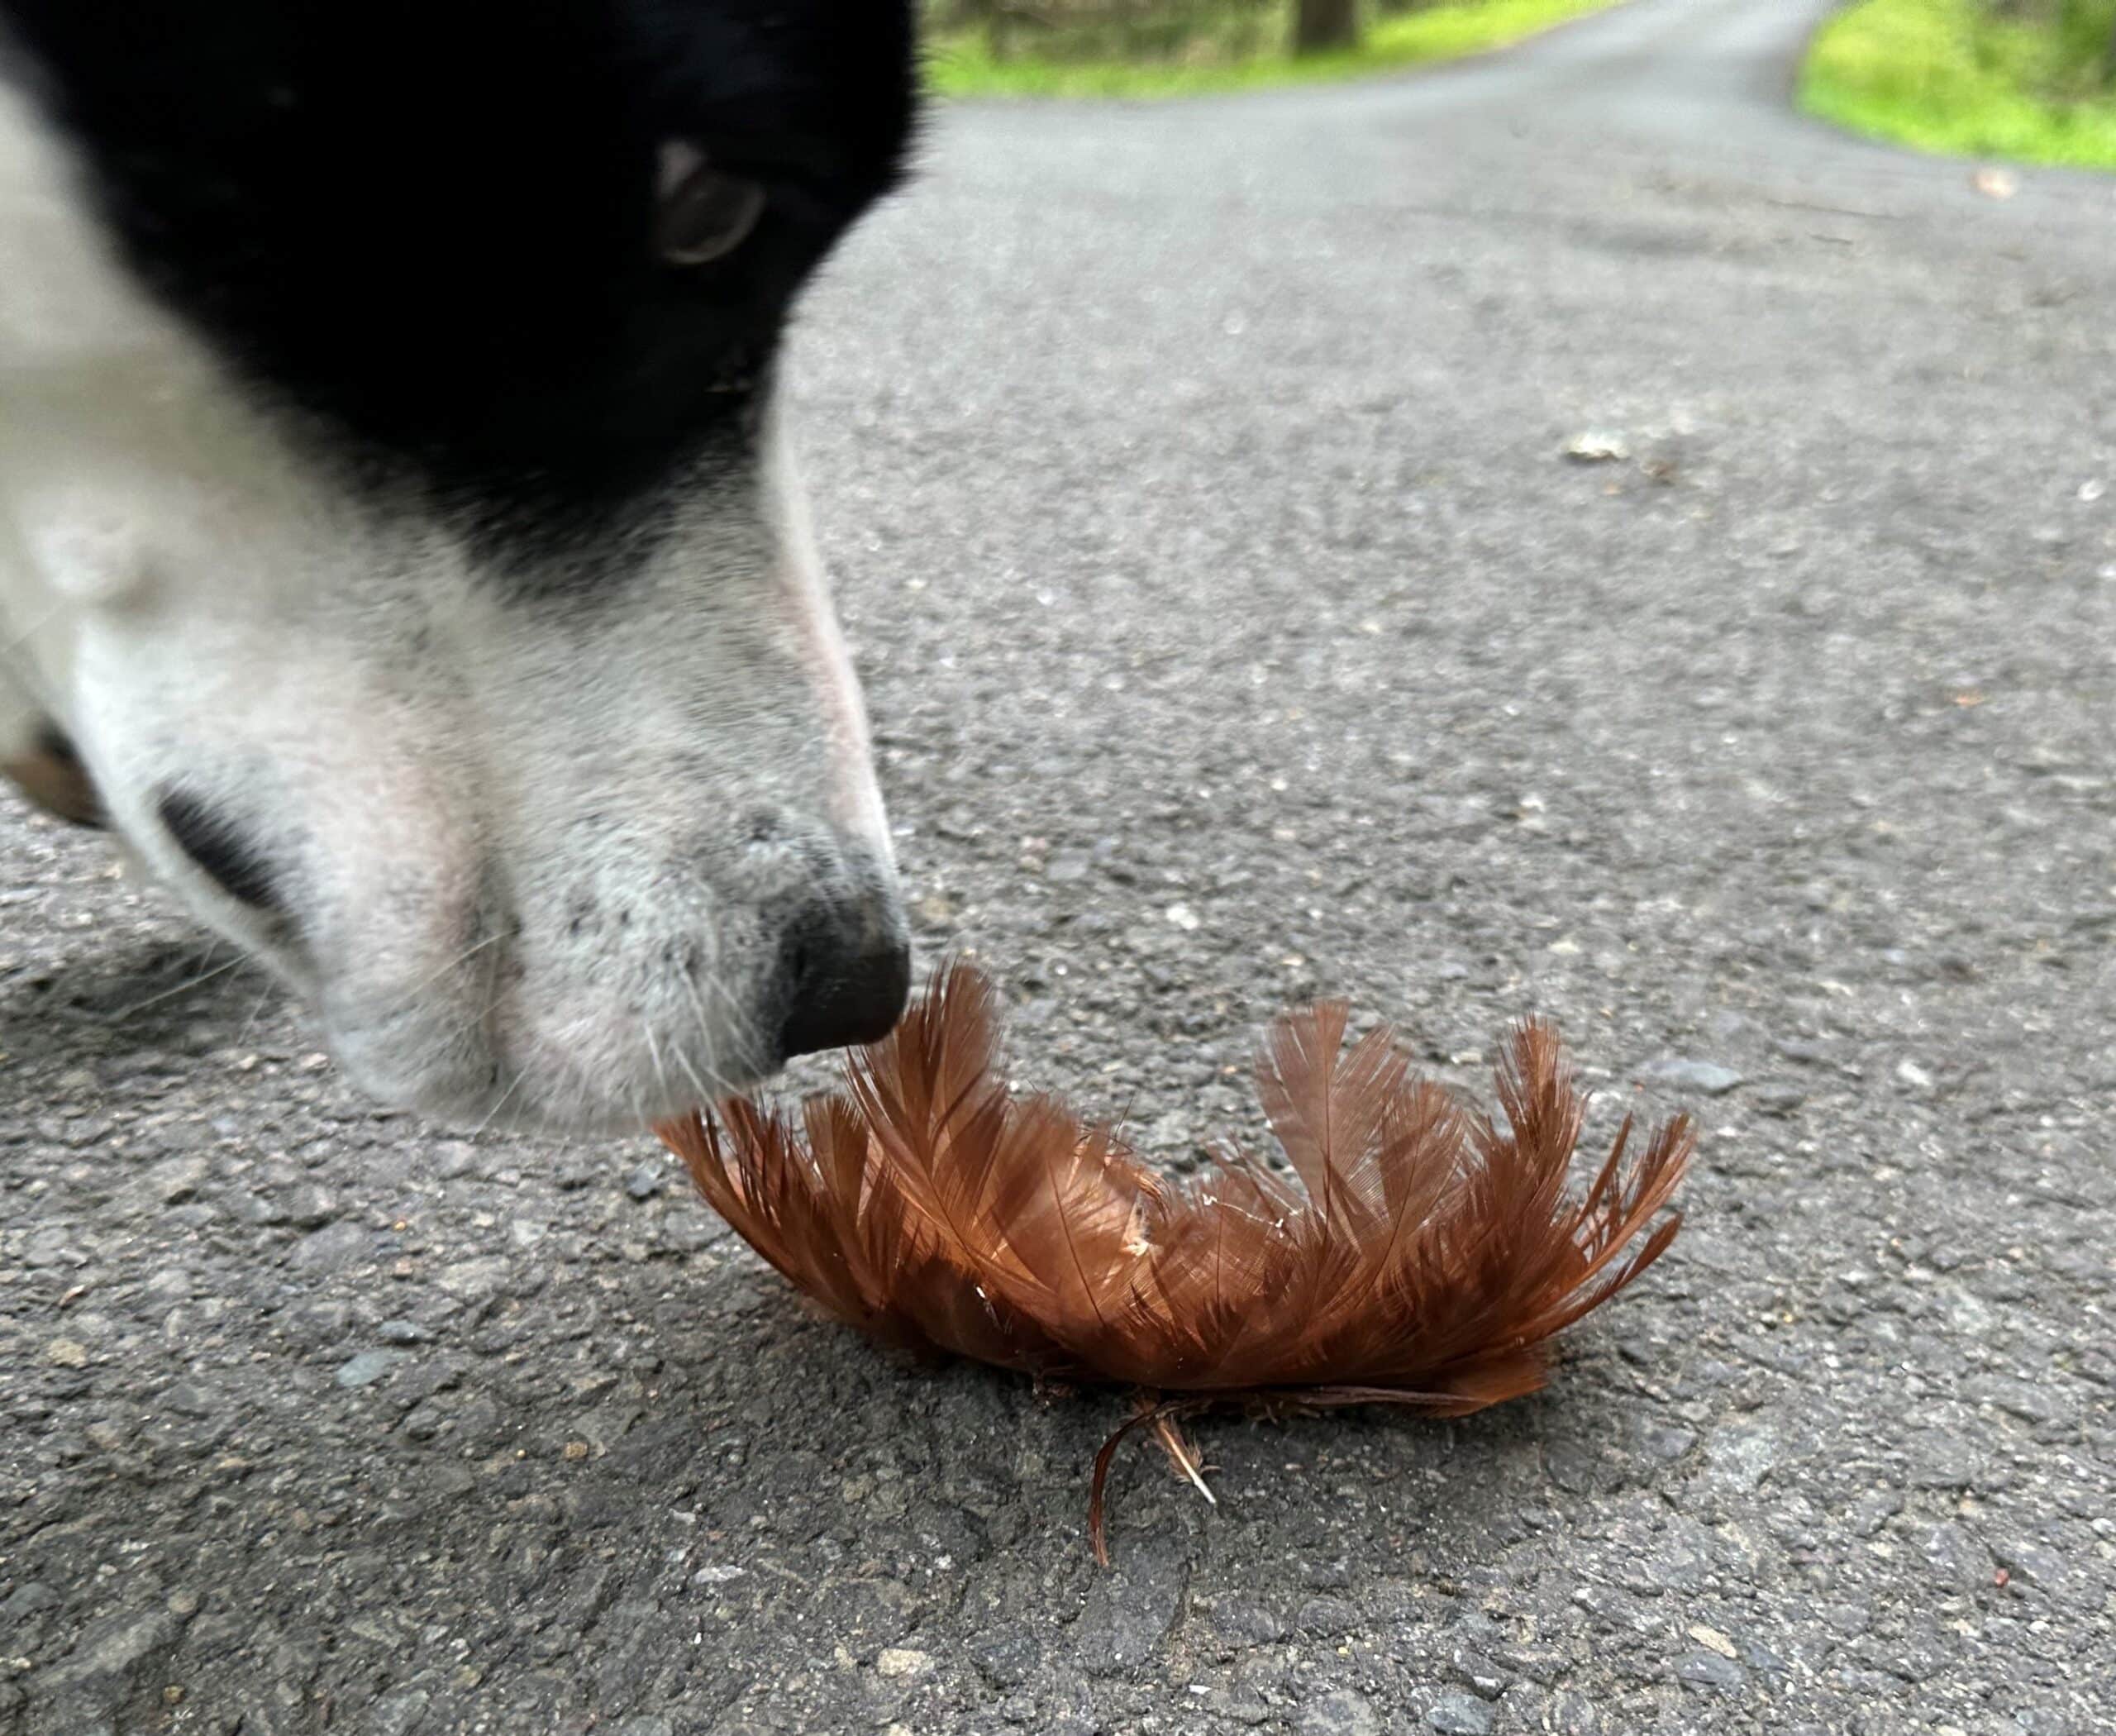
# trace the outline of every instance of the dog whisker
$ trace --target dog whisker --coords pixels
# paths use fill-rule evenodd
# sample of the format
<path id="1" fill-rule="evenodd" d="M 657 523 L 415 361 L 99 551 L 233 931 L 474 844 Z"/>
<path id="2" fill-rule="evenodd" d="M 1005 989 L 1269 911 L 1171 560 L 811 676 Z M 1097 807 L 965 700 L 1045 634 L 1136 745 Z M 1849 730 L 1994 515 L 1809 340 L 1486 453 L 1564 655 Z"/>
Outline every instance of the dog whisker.
<path id="1" fill-rule="evenodd" d="M 408 1002 L 436 981 L 456 971 L 470 960 L 493 947 L 506 937 L 503 932 L 495 932 L 467 947 L 445 965 L 411 985 L 403 997 Z"/>
<path id="2" fill-rule="evenodd" d="M 662 1057 L 660 1047 L 651 1023 L 642 1020 L 641 1028 L 645 1035 L 650 1056 L 663 1099 L 669 1100 L 674 1095 Z"/>
<path id="3" fill-rule="evenodd" d="M 729 1007 L 737 1028 L 736 1033 L 746 1049 L 753 1051 L 757 1047 L 755 1027 L 715 975 L 707 978 Z M 718 1047 L 710 1042 L 713 1023 L 695 980 L 688 973 L 683 973 L 682 980 L 698 1016 L 700 1035 L 707 1039 L 712 1052 L 718 1053 Z M 724 1093 L 724 1085 L 721 1090 L 708 1094 L 702 1100 L 701 1108 Z M 700 1084 L 693 1072 L 693 1084 Z"/>
<path id="4" fill-rule="evenodd" d="M 761 1035 L 752 1017 L 748 1013 L 717 972 L 708 972 L 703 978 L 705 985 L 714 992 L 727 1007 L 738 1037 L 746 1048 L 754 1052 L 762 1050 Z M 699 1013 L 702 1027 L 709 1032 L 712 1023 L 708 1011 L 698 994 L 698 983 L 686 972 L 684 979 Z"/>
<path id="5" fill-rule="evenodd" d="M 267 984 L 238 1033 L 236 1041 L 238 1048 L 246 1042 L 250 1033 L 279 986 L 276 982 L 268 980 Z"/>
<path id="6" fill-rule="evenodd" d="M 527 1074 L 517 1071 L 511 1083 L 491 1106 L 485 1115 L 473 1130 L 471 1136 L 474 1139 L 483 1135 L 525 1081 Z"/>
<path id="7" fill-rule="evenodd" d="M 240 969 L 250 962 L 245 955 L 240 955 L 212 969 L 203 970 L 185 983 L 149 997 L 109 1015 L 108 1023 L 118 1025 L 146 1011 L 188 994 L 220 977 Z M 217 943 L 202 956 L 202 965 L 217 949 Z"/>
<path id="8" fill-rule="evenodd" d="M 699 1095 L 698 1107 L 701 1110 L 708 1108 L 727 1094 L 725 1085 L 712 1087 L 707 1085 L 687 1056 L 678 1050 L 675 1059 Z"/>

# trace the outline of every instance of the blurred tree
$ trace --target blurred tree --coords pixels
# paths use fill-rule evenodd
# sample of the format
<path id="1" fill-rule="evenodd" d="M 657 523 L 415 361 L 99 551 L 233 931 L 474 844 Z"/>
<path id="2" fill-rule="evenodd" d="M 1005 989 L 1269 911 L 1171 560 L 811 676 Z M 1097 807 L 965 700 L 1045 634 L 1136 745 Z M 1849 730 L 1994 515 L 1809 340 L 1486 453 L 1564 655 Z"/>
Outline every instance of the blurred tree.
<path id="1" fill-rule="evenodd" d="M 1356 47 L 1360 37 L 1359 0 L 1296 0 L 1291 41 L 1293 52 L 1300 55 Z"/>
<path id="2" fill-rule="evenodd" d="M 1018 51 L 1054 60 L 1239 62 L 1288 41 L 1287 22 L 1299 0 L 923 0 L 927 20 L 937 35 L 973 31 L 981 36 L 994 60 L 1008 60 Z"/>

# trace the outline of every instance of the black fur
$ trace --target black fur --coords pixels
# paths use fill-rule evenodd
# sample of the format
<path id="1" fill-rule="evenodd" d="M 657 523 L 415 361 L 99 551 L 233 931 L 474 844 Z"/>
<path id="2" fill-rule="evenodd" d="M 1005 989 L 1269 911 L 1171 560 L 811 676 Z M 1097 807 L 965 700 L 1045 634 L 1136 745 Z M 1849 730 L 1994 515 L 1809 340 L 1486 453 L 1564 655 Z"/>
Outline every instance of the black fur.
<path id="1" fill-rule="evenodd" d="M 914 115 L 912 0 L 0 0 L 0 18 L 36 90 L 89 168 L 93 191 L 132 269 L 250 381 L 367 472 L 427 489 L 498 536 L 578 546 L 581 530 L 627 517 L 722 442 L 744 443 L 794 293 L 846 227 L 898 176 Z M 770 201 L 755 232 L 728 257 L 700 266 L 668 266 L 654 252 L 655 162 L 665 141 L 689 141 L 714 164 L 760 181 Z M 570 561 L 573 583 L 598 564 Z"/>

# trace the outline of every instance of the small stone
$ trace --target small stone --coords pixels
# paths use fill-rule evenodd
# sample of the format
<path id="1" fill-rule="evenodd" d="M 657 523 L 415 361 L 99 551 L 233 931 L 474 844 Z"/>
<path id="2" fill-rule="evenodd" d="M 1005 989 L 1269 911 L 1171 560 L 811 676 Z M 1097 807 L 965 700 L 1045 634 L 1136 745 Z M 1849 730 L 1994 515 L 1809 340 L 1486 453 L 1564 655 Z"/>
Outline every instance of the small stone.
<path id="1" fill-rule="evenodd" d="M 1960 1440 L 1935 1430 L 1913 1438 L 1909 1443 L 1910 1458 L 1905 1481 L 1912 1489 L 1957 1490 L 1971 1488 L 1977 1481 L 1982 1467 L 1977 1455 Z"/>
<path id="2" fill-rule="evenodd" d="M 1168 906 L 1164 913 L 1166 920 L 1172 925 L 1184 932 L 1194 932 L 1200 925 L 1200 921 L 1195 912 L 1187 904 L 1180 902 Z"/>
<path id="3" fill-rule="evenodd" d="M 338 1201 L 325 1189 L 312 1184 L 301 1184 L 287 1191 L 281 1201 L 286 1218 L 298 1228 L 312 1231 L 336 1219 L 341 1209 Z"/>
<path id="4" fill-rule="evenodd" d="M 2059 1553 L 2018 1538 L 2002 1538 L 1992 1543 L 1992 1553 L 2011 1582 L 2023 1583 L 2061 1596 L 2070 1595 L 2071 1576 Z"/>
<path id="5" fill-rule="evenodd" d="M 1573 436 L 1564 447 L 1564 455 L 1575 464 L 1596 464 L 1621 461 L 1630 455 L 1628 444 L 1621 434 L 1603 430 L 1586 430 Z"/>
<path id="6" fill-rule="evenodd" d="M 46 1361 L 55 1366 L 73 1369 L 84 1368 L 88 1365 L 88 1357 L 86 1347 L 76 1339 L 64 1338 L 52 1339 L 46 1347 Z"/>
<path id="7" fill-rule="evenodd" d="M 1867 1633 L 1872 1625 L 1873 1617 L 1871 1610 L 1861 1604 L 1848 1601 L 1820 1605 L 1818 1612 L 1826 1624 L 1847 1638 L 1855 1638 Z"/>
<path id="8" fill-rule="evenodd" d="M 1689 1636 L 1703 1646 L 1724 1657 L 1731 1659 L 1737 1656 L 1737 1649 L 1732 1641 L 1726 1634 L 1702 1624 L 1690 1626 L 1687 1630 Z"/>
<path id="9" fill-rule="evenodd" d="M 1756 1488 L 1779 1462 L 1783 1448 L 1775 1432 L 1767 1428 L 1725 1428 L 1713 1436 L 1709 1445 L 1707 1476 L 1713 1484 L 1730 1491 L 1744 1492 Z"/>
<path id="10" fill-rule="evenodd" d="M 1051 857 L 1045 870 L 1045 879 L 1055 883 L 1067 884 L 1080 881 L 1087 874 L 1090 866 L 1089 856 L 1079 851 L 1061 851 Z"/>
<path id="11" fill-rule="evenodd" d="M 1513 1683 L 1510 1675 L 1490 1660 L 1476 1653 L 1466 1650 L 1456 1652 L 1453 1659 L 1454 1673 L 1480 1700 L 1498 1700 Z"/>
<path id="12" fill-rule="evenodd" d="M 201 1602 L 196 1593 L 185 1589 L 179 1589 L 170 1593 L 165 1600 L 165 1607 L 172 1615 L 179 1619 L 187 1619 L 197 1612 Z"/>
<path id="13" fill-rule="evenodd" d="M 364 1728 L 375 1736 L 409 1736 L 423 1719 L 431 1697 L 422 1690 L 409 1688 L 378 1700 L 369 1710 Z"/>
<path id="14" fill-rule="evenodd" d="M 1747 1675 L 1739 1664 L 1713 1652 L 1700 1650 L 1686 1655 L 1675 1664 L 1675 1677 L 1686 1686 L 1718 1693 L 1738 1692 L 1747 1686 Z"/>
<path id="15" fill-rule="evenodd" d="M 2072 1409 L 2060 1395 L 2038 1385 L 1995 1376 L 1983 1376 L 1967 1381 L 1965 1390 L 1971 1397 L 1993 1405 L 2028 1422 L 2052 1426 L 2071 1419 Z"/>
<path id="16" fill-rule="evenodd" d="M 436 1276 L 436 1281 L 444 1292 L 461 1300 L 484 1300 L 498 1293 L 509 1271 L 508 1261 L 498 1257 L 485 1257 L 463 1261 L 441 1269 Z"/>
<path id="17" fill-rule="evenodd" d="M 1320 1638 L 1339 1639 L 1361 1626 L 1361 1614 L 1356 1606 L 1342 1598 L 1323 1595 L 1308 1599 L 1295 1614 L 1294 1626 L 1299 1632 Z"/>
<path id="18" fill-rule="evenodd" d="M 1493 1715 L 1490 1707 L 1481 1700 L 1459 1692 L 1445 1695 L 1427 1711 L 1426 1722 L 1433 1729 L 1446 1736 L 1485 1736 L 1492 1729 Z"/>
<path id="19" fill-rule="evenodd" d="M 410 1320 L 398 1319 L 384 1321 L 377 1328 L 377 1336 L 385 1343 L 397 1345 L 413 1345 L 429 1342 L 433 1335 L 428 1329 Z"/>
<path id="20" fill-rule="evenodd" d="M 203 1157 L 188 1156 L 169 1160 L 156 1165 L 149 1175 L 149 1186 L 163 1204 L 172 1205 L 182 1204 L 195 1196 L 198 1185 L 208 1175 L 208 1164 Z"/>
<path id="21" fill-rule="evenodd" d="M 22 1585 L 0 1605 L 0 1620 L 17 1622 L 55 1605 L 60 1601 L 57 1593 L 50 1587 L 38 1581 L 28 1581 Z"/>
<path id="22" fill-rule="evenodd" d="M 117 1452 L 125 1450 L 131 1438 L 131 1432 L 124 1424 L 106 1418 L 90 1424 L 83 1429 L 83 1437 L 92 1447 L 102 1452 Z"/>
<path id="23" fill-rule="evenodd" d="M 305 1332 L 320 1342 L 335 1342 L 342 1338 L 352 1321 L 352 1310 L 347 1301 L 325 1297 L 301 1308 L 296 1318 Z"/>
<path id="24" fill-rule="evenodd" d="M 1030 1679 L 1041 1659 L 1042 1649 L 1034 1633 L 1026 1626 L 999 1633 L 973 1648 L 971 1657 L 982 1674 L 996 1686 L 1004 1689 L 1018 1688 Z"/>
<path id="25" fill-rule="evenodd" d="M 703 1211 L 670 1218 L 657 1232 L 657 1248 L 684 1255 L 694 1254 L 724 1238 L 728 1233 L 725 1223 L 710 1213 Z"/>
<path id="26" fill-rule="evenodd" d="M 650 1161 L 640 1165 L 629 1174 L 625 1185 L 627 1194 L 634 1199 L 644 1201 L 660 1193 L 665 1185 L 667 1178 L 665 1166 L 657 1162 Z"/>
<path id="27" fill-rule="evenodd" d="M 145 1286 L 145 1294 L 151 1300 L 158 1303 L 183 1299 L 192 1295 L 193 1285 L 188 1274 L 179 1269 L 164 1268 L 151 1275 Z"/>
<path id="28" fill-rule="evenodd" d="M 1380 1724 L 1367 1697 L 1354 1690 L 1339 1690 L 1320 1696 L 1306 1706 L 1294 1728 L 1300 1736 L 1379 1736 Z"/>
<path id="29" fill-rule="evenodd" d="M 1989 1551 L 1963 1527 L 1952 1522 L 1942 1522 L 1927 1528 L 1918 1540 L 1921 1551 L 1944 1586 L 1957 1591 L 1980 1589 L 1990 1584 L 1994 1562 Z"/>
<path id="30" fill-rule="evenodd" d="M 1761 1112 L 1775 1116 L 1790 1116 L 1806 1101 L 1808 1092 L 1794 1081 L 1766 1081 L 1754 1087 L 1747 1097 Z"/>
<path id="31" fill-rule="evenodd" d="M 340 1219 L 313 1230 L 295 1243 L 289 1257 L 296 1266 L 322 1271 L 336 1271 L 348 1266 L 369 1253 L 372 1238 L 365 1226 L 353 1219 Z"/>
<path id="32" fill-rule="evenodd" d="M 204 1419 L 213 1415 L 220 1408 L 217 1395 L 210 1388 L 198 1382 L 184 1381 L 173 1384 L 161 1394 L 160 1401 L 164 1409 L 196 1419 Z"/>
<path id="33" fill-rule="evenodd" d="M 932 1668 L 932 1660 L 930 1654 L 913 1648 L 889 1648 L 882 1650 L 878 1656 L 876 1664 L 877 1672 L 885 1678 L 896 1679 L 922 1675 Z"/>
<path id="34" fill-rule="evenodd" d="M 1212 1615 L 1212 1624 L 1218 1633 L 1232 1641 L 1246 1645 L 1272 1643 L 1284 1638 L 1289 1630 L 1284 1620 L 1266 1606 L 1240 1601 L 1223 1601 Z"/>
<path id="35" fill-rule="evenodd" d="M 573 1440 L 566 1443 L 562 1450 L 562 1457 L 566 1462 L 578 1462 L 584 1460 L 589 1457 L 592 1448 L 588 1442 L 581 1440 Z"/>
<path id="36" fill-rule="evenodd" d="M 1679 1426 L 1653 1424 L 1642 1428 L 1640 1435 L 1640 1444 L 1651 1457 L 1665 1463 L 1670 1463 L 1680 1459 L 1696 1445 L 1698 1438 L 1693 1431 Z"/>
<path id="37" fill-rule="evenodd" d="M 1675 1090 L 1690 1091 L 1713 1096 L 1724 1095 L 1742 1083 L 1743 1075 L 1730 1067 L 1705 1061 L 1684 1058 L 1665 1058 L 1647 1062 L 1637 1070 L 1637 1076 L 1641 1081 Z"/>
<path id="38" fill-rule="evenodd" d="M 174 1621 L 164 1610 L 115 1615 L 91 1624 L 83 1633 L 64 1659 L 43 1673 L 40 1684 L 56 1699 L 83 1691 L 102 1699 L 118 1699 L 125 1686 L 166 1655 L 178 1638 Z"/>
<path id="39" fill-rule="evenodd" d="M 449 1419 L 446 1409 L 433 1400 L 427 1400 L 415 1405 L 404 1417 L 399 1426 L 401 1433 L 408 1439 L 422 1442 L 432 1439 L 441 1432 Z"/>
<path id="40" fill-rule="evenodd" d="M 350 1390 L 364 1388 L 378 1381 L 405 1358 L 405 1352 L 388 1349 L 374 1349 L 358 1353 L 339 1366 L 335 1376 L 337 1385 Z"/>
<path id="41" fill-rule="evenodd" d="M 1087 1605 L 1074 1629 L 1079 1656 L 1088 1669 L 1099 1674 L 1125 1673 L 1145 1663 L 1158 1651 L 1180 1617 L 1189 1573 L 1189 1562 L 1172 1548 L 1141 1544 L 1127 1549 L 1113 1571 L 1099 1576 L 1089 1593 Z"/>
<path id="42" fill-rule="evenodd" d="M 1309 1589 L 1318 1591 L 1340 1591 L 1350 1586 L 1353 1581 L 1349 1560 L 1341 1556 L 1324 1558 L 1303 1564 L 1303 1581 Z"/>

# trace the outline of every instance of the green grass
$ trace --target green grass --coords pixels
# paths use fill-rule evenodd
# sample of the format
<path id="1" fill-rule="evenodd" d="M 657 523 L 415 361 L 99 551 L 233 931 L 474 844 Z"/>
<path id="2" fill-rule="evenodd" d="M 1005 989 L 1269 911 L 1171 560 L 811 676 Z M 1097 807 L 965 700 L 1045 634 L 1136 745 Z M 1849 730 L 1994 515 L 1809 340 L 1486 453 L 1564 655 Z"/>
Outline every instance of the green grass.
<path id="1" fill-rule="evenodd" d="M 1830 21 L 1817 36 L 1802 75 L 1799 101 L 1807 112 L 1847 128 L 1936 153 L 2116 169 L 2116 97 L 2107 55 L 2116 8 L 2110 0 L 2046 0 L 2041 20 L 1995 18 L 1975 0 L 1861 0 Z"/>
<path id="2" fill-rule="evenodd" d="M 944 95 L 1160 98 L 1372 74 L 1424 63 L 1454 59 L 1504 46 L 1571 18 L 1609 7 L 1617 0 L 1464 0 L 1371 21 L 1357 50 L 1294 58 L 1280 46 L 1239 60 L 1220 62 L 1072 60 L 1024 55 L 994 60 L 980 31 L 941 35 L 931 55 L 933 85 Z"/>

